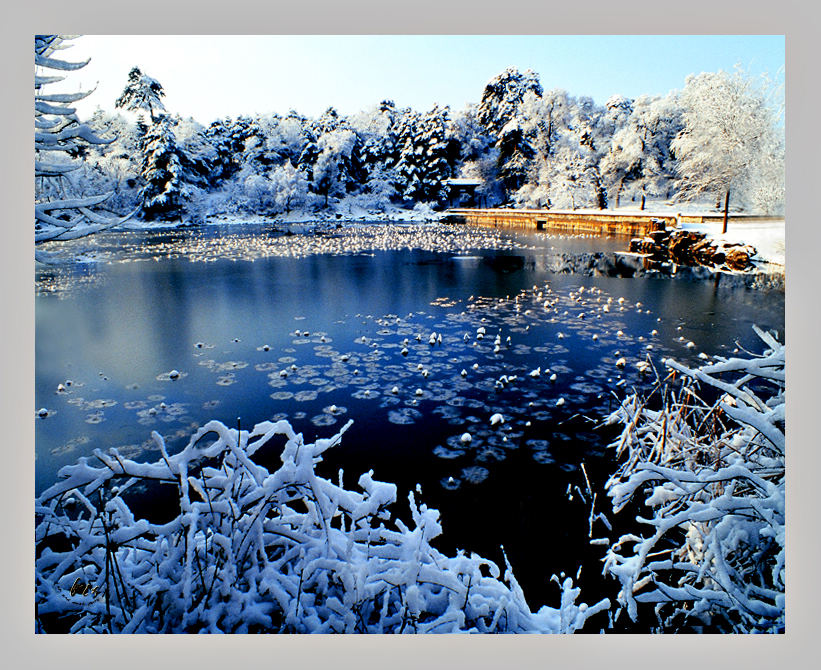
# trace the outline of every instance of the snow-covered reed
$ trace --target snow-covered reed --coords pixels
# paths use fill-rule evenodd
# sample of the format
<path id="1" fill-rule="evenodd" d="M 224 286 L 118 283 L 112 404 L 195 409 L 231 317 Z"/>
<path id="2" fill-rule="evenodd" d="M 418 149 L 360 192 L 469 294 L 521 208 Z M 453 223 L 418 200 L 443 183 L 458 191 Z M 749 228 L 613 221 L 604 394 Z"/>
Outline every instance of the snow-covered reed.
<path id="1" fill-rule="evenodd" d="M 610 607 L 606 599 L 590 607 L 575 602 L 580 590 L 564 579 L 559 607 L 531 611 L 507 561 L 504 573 L 493 563 L 474 554 L 442 555 L 430 542 L 442 532 L 437 512 L 409 497 L 412 526 L 392 517 L 390 507 L 397 497 L 397 487 L 364 474 L 357 480 L 361 493 L 344 488 L 340 470 L 338 484 L 321 477 L 314 470 L 324 451 L 338 444 L 349 423 L 336 436 L 307 445 L 285 420 L 259 423 L 249 433 L 212 420 L 196 432 L 181 453 L 169 455 L 161 435 L 152 433 L 162 457 L 151 464 L 124 459 L 114 449 L 61 469 L 59 481 L 36 499 L 36 598 L 38 631 L 67 629 L 73 632 L 384 632 L 418 633 L 475 632 L 575 632 L 589 616 Z M 142 483 L 177 487 L 179 509 L 170 509 L 172 520 L 164 523 L 134 516 L 127 502 L 129 488 Z M 272 472 L 254 460 L 265 445 L 281 446 L 281 467 Z"/>
<path id="2" fill-rule="evenodd" d="M 784 632 L 785 622 L 785 349 L 773 336 L 754 328 L 768 349 L 761 356 L 725 359 L 693 370 L 668 359 L 664 362 L 669 372 L 648 397 L 628 396 L 609 421 L 623 424 L 623 432 L 614 444 L 623 463 L 606 485 L 615 511 L 642 503 L 652 510 L 648 518 L 637 517 L 637 522 L 649 526 L 648 533 L 623 535 L 608 550 L 604 569 L 622 582 L 618 602 L 634 620 L 638 613 L 637 603 L 654 603 L 661 631 L 697 629 L 739 632 Z M 661 410 L 649 409 L 652 395 L 661 395 Z"/>

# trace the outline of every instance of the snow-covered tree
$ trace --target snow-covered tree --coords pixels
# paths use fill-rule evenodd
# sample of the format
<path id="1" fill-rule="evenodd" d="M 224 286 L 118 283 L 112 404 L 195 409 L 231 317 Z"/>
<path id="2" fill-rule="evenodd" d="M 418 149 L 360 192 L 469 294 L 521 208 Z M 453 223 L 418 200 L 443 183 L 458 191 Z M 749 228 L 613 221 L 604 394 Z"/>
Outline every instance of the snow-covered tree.
<path id="1" fill-rule="evenodd" d="M 427 201 L 442 203 L 447 199 L 447 190 L 442 181 L 451 176 L 451 165 L 459 154 L 450 144 L 448 136 L 449 108 L 436 106 L 425 114 L 420 114 L 409 109 L 404 111 L 397 123 L 397 144 L 399 148 L 396 169 L 399 182 L 396 188 L 405 200 L 418 202 Z"/>
<path id="2" fill-rule="evenodd" d="M 348 190 L 348 186 L 353 182 L 356 169 L 354 164 L 357 136 L 353 131 L 343 126 L 337 126 L 336 129 L 324 133 L 319 139 L 316 146 L 319 153 L 313 167 L 313 187 L 315 192 L 323 196 L 327 207 L 330 197 L 343 196 Z"/>
<path id="3" fill-rule="evenodd" d="M 671 150 L 671 143 L 682 129 L 681 109 L 673 95 L 663 97 L 641 96 L 634 101 L 630 115 L 614 134 L 608 152 L 601 158 L 600 169 L 618 205 L 625 190 L 634 197 L 640 197 L 643 210 L 646 197 L 670 197 L 675 171 L 675 163 Z"/>
<path id="4" fill-rule="evenodd" d="M 560 208 L 597 207 L 601 209 L 607 206 L 607 199 L 598 165 L 601 148 L 607 145 L 607 138 L 602 136 L 599 123 L 603 111 L 588 98 L 574 99 L 562 90 L 556 89 L 538 96 L 531 92 L 526 94 L 520 107 L 518 123 L 532 151 L 532 158 L 525 163 L 526 179 L 513 196 L 513 200 L 518 206 L 533 207 Z"/>
<path id="5" fill-rule="evenodd" d="M 308 182 L 303 172 L 294 167 L 290 161 L 286 161 L 283 165 L 277 167 L 271 172 L 270 181 L 275 205 L 278 211 L 288 212 L 305 204 L 308 196 Z"/>
<path id="6" fill-rule="evenodd" d="M 521 109 L 527 94 L 540 98 L 543 91 L 537 75 L 529 69 L 522 74 L 515 68 L 508 68 L 486 84 L 477 112 L 478 120 L 496 140 L 495 146 L 498 151 L 499 173 L 503 184 L 509 192 L 515 191 L 525 183 L 530 162 L 535 155 L 527 129 L 527 125 L 521 114 Z"/>
<path id="7" fill-rule="evenodd" d="M 44 74 L 46 70 L 73 71 L 84 67 L 88 62 L 69 62 L 54 58 L 54 52 L 67 48 L 72 37 L 56 35 L 36 35 L 34 42 L 35 64 L 35 244 L 51 240 L 67 240 L 88 235 L 124 222 L 129 217 L 117 218 L 93 209 L 110 198 L 112 193 L 94 194 L 76 198 L 67 180 L 83 163 L 75 158 L 90 146 L 110 143 L 112 139 L 101 139 L 85 124 L 80 123 L 73 108 L 69 104 L 87 97 L 91 92 L 50 94 L 43 91 L 47 85 L 64 80 L 63 76 Z M 39 250 L 34 256 L 41 262 L 47 259 Z"/>
<path id="8" fill-rule="evenodd" d="M 153 124 L 157 118 L 156 113 L 165 112 L 165 108 L 161 100 L 165 95 L 163 88 L 157 80 L 143 73 L 136 65 L 129 73 L 127 83 L 123 91 L 115 103 L 115 107 L 138 112 L 147 110 Z"/>
<path id="9" fill-rule="evenodd" d="M 678 159 L 679 195 L 682 199 L 692 199 L 708 195 L 723 203 L 725 233 L 731 194 L 738 192 L 743 195 L 755 181 L 756 174 L 769 159 L 779 143 L 775 114 L 763 90 L 739 69 L 731 74 L 722 71 L 689 76 L 680 97 L 683 113 L 684 129 L 671 145 Z"/>
<path id="10" fill-rule="evenodd" d="M 161 115 L 148 130 L 145 138 L 142 177 L 144 185 L 142 190 L 143 214 L 147 220 L 176 218 L 180 215 L 184 198 L 182 174 L 182 168 L 177 152 L 177 144 L 171 118 L 167 115 Z"/>
<path id="11" fill-rule="evenodd" d="M 213 176 L 214 171 L 213 166 L 217 158 L 217 151 L 205 136 L 205 129 L 192 118 L 183 119 L 178 117 L 174 119 L 174 131 L 178 156 L 183 170 L 182 177 L 184 182 L 201 188 L 208 188 L 212 186 Z"/>

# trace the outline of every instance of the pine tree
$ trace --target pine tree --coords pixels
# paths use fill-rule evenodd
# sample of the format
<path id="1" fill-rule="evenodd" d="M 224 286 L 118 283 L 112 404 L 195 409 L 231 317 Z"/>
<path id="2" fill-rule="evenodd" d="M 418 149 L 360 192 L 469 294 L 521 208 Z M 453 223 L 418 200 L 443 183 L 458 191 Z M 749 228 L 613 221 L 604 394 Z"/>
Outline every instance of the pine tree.
<path id="1" fill-rule="evenodd" d="M 496 140 L 495 147 L 498 151 L 498 164 L 500 177 L 504 186 L 509 193 L 519 189 L 526 181 L 529 166 L 535 154 L 521 114 L 522 107 L 528 94 L 540 98 L 543 91 L 536 74 L 529 70 L 521 73 L 515 68 L 509 68 L 486 84 L 477 112 L 478 120 Z"/>
<path id="2" fill-rule="evenodd" d="M 53 58 L 54 52 L 68 47 L 72 36 L 49 35 L 36 35 L 34 42 L 35 64 L 35 135 L 34 139 L 35 157 L 35 244 L 51 240 L 68 240 L 91 234 L 119 224 L 128 219 L 134 212 L 123 218 L 113 218 L 92 209 L 110 198 L 111 193 L 81 197 L 72 196 L 68 177 L 83 165 L 76 158 L 84 147 L 108 144 L 114 140 L 100 138 L 85 124 L 80 123 L 73 108 L 68 104 L 86 98 L 91 92 L 49 94 L 44 92 L 45 86 L 65 79 L 61 76 L 41 74 L 43 70 L 74 71 L 84 67 L 88 62 L 73 63 Z M 44 254 L 36 251 L 35 258 L 39 261 L 48 260 Z"/>
<path id="3" fill-rule="evenodd" d="M 148 111 L 152 122 L 156 121 L 155 111 L 164 112 L 165 108 L 161 100 L 165 95 L 163 88 L 157 80 L 143 73 L 136 65 L 129 73 L 127 83 L 122 93 L 115 103 L 115 107 L 135 111 Z"/>
<path id="4" fill-rule="evenodd" d="M 141 176 L 144 183 L 142 194 L 144 217 L 149 220 L 160 219 L 171 219 L 181 215 L 183 200 L 182 185 L 182 167 L 177 153 L 176 140 L 170 117 L 166 114 L 157 118 L 146 134 L 144 146 L 144 162 Z"/>

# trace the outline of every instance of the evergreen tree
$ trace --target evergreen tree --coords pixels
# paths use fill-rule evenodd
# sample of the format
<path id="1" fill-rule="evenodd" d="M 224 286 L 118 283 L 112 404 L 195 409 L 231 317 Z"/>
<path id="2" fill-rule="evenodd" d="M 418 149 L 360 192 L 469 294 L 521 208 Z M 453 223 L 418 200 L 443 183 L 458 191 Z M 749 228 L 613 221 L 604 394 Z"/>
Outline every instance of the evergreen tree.
<path id="1" fill-rule="evenodd" d="M 181 216 L 183 201 L 183 192 L 182 167 L 177 153 L 176 140 L 171 119 L 168 115 L 161 115 L 147 132 L 144 145 L 144 162 L 141 176 L 144 184 L 142 192 L 143 214 L 147 220 L 170 219 Z"/>
<path id="2" fill-rule="evenodd" d="M 139 112 L 148 110 L 152 123 L 156 121 L 155 111 L 164 113 L 165 109 L 161 99 L 165 94 L 160 82 L 143 73 L 136 65 L 129 73 L 128 81 L 122 93 L 115 103 L 115 107 Z"/>
<path id="3" fill-rule="evenodd" d="M 521 117 L 521 110 L 527 94 L 540 98 L 543 91 L 536 74 L 529 70 L 521 73 L 515 68 L 509 68 L 486 84 L 477 112 L 478 120 L 485 128 L 487 132 L 496 138 L 495 148 L 498 152 L 498 164 L 500 177 L 504 186 L 509 193 L 518 189 L 526 182 L 529 165 L 535 154 L 524 121 Z"/>
<path id="4" fill-rule="evenodd" d="M 66 240 L 88 235 L 121 223 L 128 218 L 113 218 L 92 209 L 110 198 L 111 193 L 97 194 L 78 198 L 72 192 L 67 178 L 83 165 L 76 158 L 84 147 L 111 143 L 113 139 L 100 139 L 88 125 L 80 123 L 73 108 L 67 105 L 88 96 L 89 92 L 50 94 L 44 92 L 45 86 L 65 79 L 61 76 L 43 74 L 43 70 L 72 71 L 83 67 L 89 62 L 73 63 L 54 58 L 54 52 L 69 47 L 67 43 L 72 37 L 53 35 L 36 35 L 34 42 L 35 68 L 34 124 L 35 128 L 34 146 L 35 150 L 35 243 L 51 240 Z M 35 258 L 40 261 L 47 260 L 44 254 L 36 251 Z"/>

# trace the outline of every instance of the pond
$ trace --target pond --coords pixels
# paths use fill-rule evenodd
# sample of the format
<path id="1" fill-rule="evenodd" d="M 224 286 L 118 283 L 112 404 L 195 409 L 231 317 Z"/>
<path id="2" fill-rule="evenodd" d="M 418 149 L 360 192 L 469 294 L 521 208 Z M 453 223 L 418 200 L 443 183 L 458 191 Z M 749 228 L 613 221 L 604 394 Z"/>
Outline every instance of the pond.
<path id="1" fill-rule="evenodd" d="M 374 470 L 374 478 L 398 484 L 397 515 L 407 516 L 407 494 L 420 486 L 415 498 L 440 511 L 444 532 L 436 543 L 442 552 L 474 551 L 503 566 L 502 545 L 532 608 L 557 602 L 558 589 L 549 576 L 563 571 L 580 580 L 587 603 L 612 594 L 601 581 L 601 547 L 589 546 L 587 477 L 598 493 L 615 465 L 605 444 L 613 437 L 598 423 L 631 389 L 647 387 L 655 377 L 639 365 L 671 356 L 690 365 L 740 348 L 762 351 L 751 324 L 784 334 L 784 292 L 655 275 L 627 278 L 556 272 L 557 263 L 577 255 L 624 250 L 627 240 L 429 226 L 333 228 L 315 236 L 287 235 L 264 226 L 102 234 L 64 248 L 84 259 L 39 270 L 36 303 L 36 408 L 47 408 L 48 417 L 36 421 L 36 492 L 54 483 L 58 469 L 97 449 L 115 448 L 135 461 L 158 458 L 149 433 L 159 431 L 175 452 L 197 428 L 213 418 L 246 429 L 261 421 L 286 417 L 307 441 L 334 435 L 350 418 L 355 421 L 339 446 L 327 452 L 318 472 L 335 481 L 341 468 L 347 486 L 353 486 L 361 473 Z"/>

